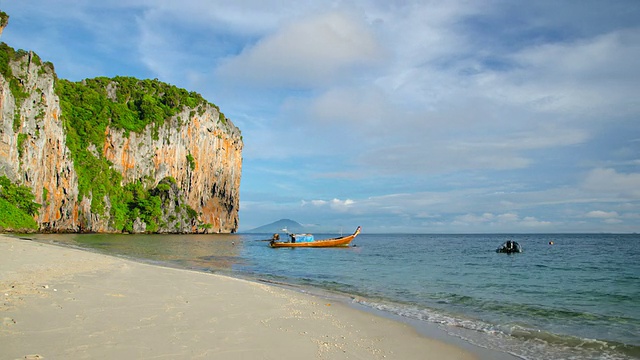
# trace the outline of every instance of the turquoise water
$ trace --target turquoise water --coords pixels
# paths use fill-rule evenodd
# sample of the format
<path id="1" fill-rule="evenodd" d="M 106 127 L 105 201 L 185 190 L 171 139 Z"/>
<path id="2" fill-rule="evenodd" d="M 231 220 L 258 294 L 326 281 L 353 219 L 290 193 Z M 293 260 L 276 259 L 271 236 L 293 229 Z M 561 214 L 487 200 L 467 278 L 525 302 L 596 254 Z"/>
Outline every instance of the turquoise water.
<path id="1" fill-rule="evenodd" d="M 318 249 L 293 248 L 271 249 L 264 240 L 271 235 L 35 235 L 39 241 L 55 242 L 165 265 L 317 288 L 347 295 L 360 305 L 437 327 L 451 335 L 475 345 L 512 354 L 525 359 L 640 359 L 640 235 L 579 234 L 561 235 L 393 235 L 369 234 L 365 232 L 353 241 L 355 247 Z M 496 254 L 495 249 L 507 239 L 518 241 L 525 251 L 519 254 Z M 333 237 L 337 234 L 315 234 L 317 238 Z"/>

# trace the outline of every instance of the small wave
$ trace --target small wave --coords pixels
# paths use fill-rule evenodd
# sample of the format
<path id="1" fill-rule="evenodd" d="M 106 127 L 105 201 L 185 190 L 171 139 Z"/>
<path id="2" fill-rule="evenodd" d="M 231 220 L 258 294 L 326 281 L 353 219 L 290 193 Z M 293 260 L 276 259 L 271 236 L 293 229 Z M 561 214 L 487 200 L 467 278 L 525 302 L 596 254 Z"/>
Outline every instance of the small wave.
<path id="1" fill-rule="evenodd" d="M 438 301 L 444 301 L 445 303 L 452 304 L 467 304 L 476 302 L 476 301 L 473 297 L 465 295 L 450 293 L 446 293 L 448 294 L 437 294 L 442 298 Z"/>
<path id="2" fill-rule="evenodd" d="M 513 326 L 509 335 L 515 338 L 523 340 L 525 342 L 542 342 L 554 347 L 564 349 L 575 349 L 576 352 L 580 353 L 597 355 L 610 359 L 624 359 L 626 355 L 631 358 L 636 358 L 640 357 L 640 346 L 625 344 L 617 342 L 594 339 L 589 339 L 551 333 L 518 326 Z"/>
<path id="3" fill-rule="evenodd" d="M 630 322 L 638 323 L 638 319 L 624 317 L 617 315 L 600 314 L 561 308 L 554 308 L 545 306 L 522 303 L 511 303 L 503 301 L 498 301 L 481 299 L 466 295 L 447 293 L 445 294 L 437 294 L 436 303 L 442 304 L 466 306 L 491 312 L 495 314 L 504 314 L 513 317 L 518 317 L 536 319 L 543 321 L 554 320 L 562 322 L 578 319 L 582 321 L 598 322 L 604 324 Z M 628 295 L 610 295 L 608 299 L 613 299 L 621 301 L 631 300 Z"/>
<path id="4" fill-rule="evenodd" d="M 532 360 L 556 358 L 577 359 L 587 359 L 628 360 L 640 358 L 640 346 L 597 339 L 589 339 L 557 334 L 532 328 L 522 324 L 498 325 L 475 319 L 465 318 L 430 309 L 391 303 L 373 302 L 355 298 L 354 301 L 364 306 L 408 318 L 438 325 L 446 332 L 453 336 L 460 338 L 475 345 L 499 351 L 505 351 L 522 358 Z"/>

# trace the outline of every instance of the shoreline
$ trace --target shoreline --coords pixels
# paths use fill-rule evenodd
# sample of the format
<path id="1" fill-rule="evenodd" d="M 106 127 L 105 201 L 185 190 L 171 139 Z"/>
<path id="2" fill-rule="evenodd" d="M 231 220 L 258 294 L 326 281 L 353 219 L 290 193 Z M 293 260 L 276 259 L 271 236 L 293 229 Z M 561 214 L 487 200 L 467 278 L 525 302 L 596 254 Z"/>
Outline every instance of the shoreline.
<path id="1" fill-rule="evenodd" d="M 399 315 L 373 308 L 358 302 L 354 302 L 357 298 L 352 295 L 306 285 L 299 285 L 273 281 L 259 278 L 245 277 L 236 277 L 228 275 L 221 275 L 253 282 L 265 283 L 269 285 L 278 287 L 320 298 L 327 301 L 338 302 L 348 307 L 357 311 L 361 311 L 372 315 L 408 325 L 421 335 L 427 338 L 445 343 L 468 351 L 475 355 L 478 360 L 522 360 L 523 358 L 507 352 L 499 351 L 473 344 L 456 336 L 450 334 L 438 327 L 438 325 Z"/>
<path id="2" fill-rule="evenodd" d="M 87 251 L 0 235 L 0 287 L 2 323 L 0 330 L 0 347 L 8 358 L 207 358 L 213 356 L 234 359 L 275 359 L 280 358 L 355 359 L 480 359 L 477 352 L 425 336 L 406 323 L 359 309 L 342 302 L 272 284 L 189 270 L 159 266 Z"/>

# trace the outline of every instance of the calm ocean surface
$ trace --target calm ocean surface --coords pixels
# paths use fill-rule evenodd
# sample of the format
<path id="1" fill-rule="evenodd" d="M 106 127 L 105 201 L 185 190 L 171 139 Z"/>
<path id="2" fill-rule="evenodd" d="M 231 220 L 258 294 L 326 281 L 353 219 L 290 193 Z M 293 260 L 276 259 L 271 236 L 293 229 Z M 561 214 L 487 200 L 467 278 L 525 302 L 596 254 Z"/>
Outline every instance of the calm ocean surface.
<path id="1" fill-rule="evenodd" d="M 407 319 L 411 323 L 435 327 L 460 340 L 527 359 L 640 359 L 640 235 L 579 234 L 503 235 L 409 235 L 367 234 L 365 230 L 348 248 L 306 249 L 271 249 L 265 241 L 272 234 L 215 235 L 31 235 L 37 241 L 52 242 L 169 266 L 283 283 L 346 295 L 358 305 Z M 523 253 L 511 255 L 496 253 L 495 249 L 507 239 L 514 239 L 523 247 Z M 340 234 L 315 234 L 316 239 L 335 236 Z"/>

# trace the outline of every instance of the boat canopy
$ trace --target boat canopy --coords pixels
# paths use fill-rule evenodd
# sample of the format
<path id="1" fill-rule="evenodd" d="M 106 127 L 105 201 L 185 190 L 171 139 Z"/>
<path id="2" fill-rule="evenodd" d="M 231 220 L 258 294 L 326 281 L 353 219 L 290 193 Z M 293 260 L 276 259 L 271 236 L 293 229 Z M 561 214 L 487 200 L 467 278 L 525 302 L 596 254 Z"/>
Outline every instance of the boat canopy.
<path id="1" fill-rule="evenodd" d="M 314 235 L 310 234 L 292 234 L 292 237 L 295 238 L 295 242 L 313 242 L 314 240 Z"/>

